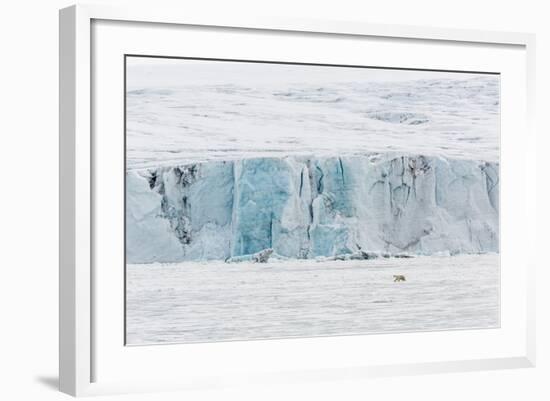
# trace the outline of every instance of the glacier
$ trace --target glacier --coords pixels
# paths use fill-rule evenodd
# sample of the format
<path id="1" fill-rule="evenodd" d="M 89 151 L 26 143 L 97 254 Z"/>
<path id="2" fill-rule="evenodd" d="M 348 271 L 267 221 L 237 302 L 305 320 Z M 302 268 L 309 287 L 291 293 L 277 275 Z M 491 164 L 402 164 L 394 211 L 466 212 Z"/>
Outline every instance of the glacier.
<path id="1" fill-rule="evenodd" d="M 500 82 L 498 76 L 474 74 L 411 72 L 411 80 L 395 81 L 408 72 L 364 69 L 236 63 L 220 64 L 188 61 L 165 70 L 156 64 L 154 71 L 146 66 L 135 65 L 128 73 L 129 86 L 127 93 L 127 169 L 134 169 L 176 166 L 215 160 L 219 161 L 249 158 L 311 155 L 323 157 L 393 152 L 499 162 L 500 126 Z M 390 80 L 372 81 L 379 73 Z M 163 82 L 149 82 L 160 78 Z"/>
<path id="2" fill-rule="evenodd" d="M 366 252 L 381 252 L 392 255 L 476 254 L 499 251 L 499 163 L 413 154 L 385 152 L 360 155 L 326 156 L 291 155 L 282 157 L 258 157 L 126 170 L 126 255 L 128 263 L 170 262 L 224 260 L 253 254 L 269 249 L 284 258 L 311 259 Z"/>

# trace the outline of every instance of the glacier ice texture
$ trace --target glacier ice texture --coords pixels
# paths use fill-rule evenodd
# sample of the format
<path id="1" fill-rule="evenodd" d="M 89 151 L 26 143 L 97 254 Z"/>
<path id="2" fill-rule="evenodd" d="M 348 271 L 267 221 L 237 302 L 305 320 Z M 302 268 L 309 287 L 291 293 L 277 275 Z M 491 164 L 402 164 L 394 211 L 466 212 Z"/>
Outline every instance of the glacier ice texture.
<path id="1" fill-rule="evenodd" d="M 212 161 L 177 166 L 130 170 L 126 174 L 126 255 L 128 263 L 139 263 L 220 260 L 255 254 L 269 248 L 282 257 L 305 259 L 353 254 L 357 251 L 423 255 L 499 252 L 499 163 L 426 156 L 377 153 L 373 154 L 336 157 L 325 156 L 319 157 L 298 156 L 253 158 L 225 161 Z"/>

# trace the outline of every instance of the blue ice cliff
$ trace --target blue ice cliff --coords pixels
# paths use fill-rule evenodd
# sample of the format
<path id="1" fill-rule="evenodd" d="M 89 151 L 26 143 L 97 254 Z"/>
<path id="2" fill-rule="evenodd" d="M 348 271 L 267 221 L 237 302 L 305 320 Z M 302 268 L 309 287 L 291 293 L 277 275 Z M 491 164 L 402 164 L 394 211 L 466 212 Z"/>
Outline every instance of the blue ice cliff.
<path id="1" fill-rule="evenodd" d="M 418 255 L 499 252 L 499 164 L 437 157 L 373 154 L 363 156 L 321 157 L 292 156 L 279 158 L 258 158 L 229 161 L 215 161 L 179 166 L 131 170 L 126 173 L 126 254 L 128 263 L 175 262 L 193 260 L 223 260 L 257 253 L 265 249 L 273 249 L 275 254 L 290 258 L 311 258 L 353 254 L 359 251 Z"/>

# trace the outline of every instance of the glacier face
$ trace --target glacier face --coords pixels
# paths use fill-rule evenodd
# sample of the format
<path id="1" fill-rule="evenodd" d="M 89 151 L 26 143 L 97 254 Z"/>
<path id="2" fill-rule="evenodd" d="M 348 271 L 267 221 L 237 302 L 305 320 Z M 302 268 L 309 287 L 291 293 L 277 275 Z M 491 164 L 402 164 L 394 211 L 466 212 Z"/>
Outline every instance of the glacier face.
<path id="1" fill-rule="evenodd" d="M 265 157 L 197 163 L 178 166 L 130 170 L 126 174 L 126 253 L 128 263 L 175 262 L 197 260 L 219 260 L 251 254 L 271 247 L 277 255 L 292 258 L 311 258 L 349 254 L 357 251 L 422 254 L 499 252 L 499 163 L 414 155 L 377 153 L 365 155 Z"/>

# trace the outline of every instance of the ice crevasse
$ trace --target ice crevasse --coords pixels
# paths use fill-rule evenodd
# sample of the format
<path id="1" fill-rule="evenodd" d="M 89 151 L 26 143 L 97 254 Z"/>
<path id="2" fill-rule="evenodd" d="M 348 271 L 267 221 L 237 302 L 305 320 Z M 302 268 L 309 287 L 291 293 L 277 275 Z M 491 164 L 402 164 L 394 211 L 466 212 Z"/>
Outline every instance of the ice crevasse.
<path id="1" fill-rule="evenodd" d="M 418 255 L 499 252 L 499 163 L 415 155 L 369 154 L 337 157 L 315 157 L 299 156 L 256 158 L 226 161 L 214 161 L 176 166 L 126 171 L 126 254 L 128 263 L 175 262 L 191 260 L 219 260 L 251 254 L 271 247 L 277 255 L 292 258 L 312 258 L 354 253 L 358 250 L 395 254 L 404 252 Z"/>

